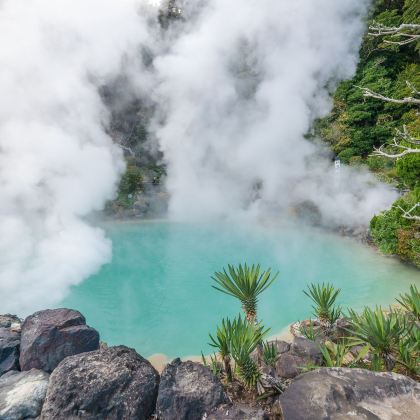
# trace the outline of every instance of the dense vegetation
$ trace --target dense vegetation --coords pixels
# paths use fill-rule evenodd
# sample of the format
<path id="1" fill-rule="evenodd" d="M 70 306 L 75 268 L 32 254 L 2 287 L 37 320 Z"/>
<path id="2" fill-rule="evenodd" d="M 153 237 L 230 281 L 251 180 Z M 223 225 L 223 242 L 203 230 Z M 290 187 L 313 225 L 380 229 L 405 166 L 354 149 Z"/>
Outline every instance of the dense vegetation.
<path id="1" fill-rule="evenodd" d="M 405 374 L 418 380 L 420 373 L 420 293 L 415 285 L 410 286 L 409 292 L 399 296 L 394 307 L 385 310 L 380 307 L 371 308 L 365 307 L 360 313 L 350 309 L 345 314 L 341 307 L 335 303 L 341 291 L 330 284 L 310 284 L 304 292 L 312 301 L 314 318 L 300 323 L 294 334 L 314 341 L 321 351 L 324 360 L 321 365 L 329 367 L 356 367 L 379 371 L 394 371 Z M 272 276 L 271 269 L 262 271 L 259 265 L 245 266 L 231 267 L 215 274 L 214 279 L 216 283 L 214 288 L 238 299 L 241 304 L 245 316 L 238 315 L 235 319 L 224 318 L 217 328 L 215 335 L 210 334 L 210 344 L 218 352 L 208 358 L 203 357 L 204 364 L 209 365 L 214 374 L 224 380 L 228 389 L 235 382 L 242 385 L 251 396 L 260 395 L 260 399 L 283 391 L 286 385 L 280 378 L 271 376 L 269 367 L 275 368 L 277 360 L 281 357 L 274 341 L 265 341 L 268 331 L 261 320 L 257 320 L 257 308 L 258 296 L 272 284 L 278 274 Z M 321 366 L 316 364 L 307 364 L 299 367 L 302 372 L 314 369 Z"/>
<path id="2" fill-rule="evenodd" d="M 399 99 L 410 97 L 417 97 L 420 85 L 419 40 L 402 45 L 386 42 L 404 39 L 386 36 L 374 36 L 366 34 L 360 52 L 360 60 L 355 77 L 339 85 L 334 95 L 334 106 L 331 114 L 326 118 L 317 122 L 316 132 L 331 145 L 332 149 L 342 161 L 351 165 L 366 165 L 383 180 L 392 183 L 402 193 L 402 197 L 388 210 L 374 217 L 371 223 L 371 234 L 374 241 L 383 252 L 398 255 L 403 259 L 411 262 L 420 267 L 420 242 L 419 221 L 404 217 L 404 211 L 410 210 L 420 199 L 420 153 L 407 154 L 398 159 L 381 156 L 371 156 L 374 150 L 393 141 L 397 130 L 403 131 L 404 125 L 413 138 L 418 139 L 420 135 L 420 120 L 418 103 L 395 103 L 364 95 L 365 91 L 360 88 L 367 88 L 388 98 Z M 404 23 L 420 24 L 420 10 L 417 0 L 377 0 L 369 17 L 369 26 L 379 26 L 396 27 Z M 420 215 L 419 208 L 415 208 L 411 215 Z M 382 150 L 391 150 L 395 155 L 395 147 L 389 146 Z M 402 142 L 406 146 L 410 145 Z"/>

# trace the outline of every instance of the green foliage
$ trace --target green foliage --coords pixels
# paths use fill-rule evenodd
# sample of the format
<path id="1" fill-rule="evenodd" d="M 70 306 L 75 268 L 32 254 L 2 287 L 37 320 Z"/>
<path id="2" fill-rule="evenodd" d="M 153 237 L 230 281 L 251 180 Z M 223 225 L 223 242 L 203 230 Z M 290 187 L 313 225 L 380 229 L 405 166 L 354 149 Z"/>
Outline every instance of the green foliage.
<path id="1" fill-rule="evenodd" d="M 392 170 L 395 160 L 386 164 L 377 159 L 370 158 L 373 148 L 390 142 L 395 135 L 395 131 L 405 125 L 416 138 L 420 132 L 420 120 L 419 115 L 413 104 L 397 104 L 364 97 L 359 87 L 365 87 L 389 97 L 398 98 L 412 96 L 411 88 L 406 84 L 407 80 L 419 89 L 420 83 L 420 67 L 417 50 L 420 46 L 420 42 L 398 47 L 385 42 L 386 37 L 373 37 L 366 34 L 360 52 L 360 61 L 355 75 L 351 80 L 342 82 L 338 87 L 334 95 L 334 106 L 331 114 L 315 124 L 316 133 L 326 140 L 344 163 L 353 163 L 356 156 L 368 160 L 369 167 L 380 174 L 380 178 L 387 181 L 394 180 L 404 187 L 414 188 L 420 181 L 420 155 L 407 155 L 397 161 L 396 172 Z M 403 23 L 420 23 L 420 9 L 416 0 L 376 0 L 371 11 L 368 24 L 380 24 L 388 26 L 397 26 Z"/>
<path id="2" fill-rule="evenodd" d="M 373 217 L 370 224 L 370 230 L 372 238 L 381 251 L 387 254 L 395 254 L 403 259 L 411 262 L 420 268 L 420 241 L 418 237 L 418 222 L 403 217 L 403 212 L 399 207 L 407 211 L 416 203 L 420 201 L 420 188 L 416 187 L 412 192 L 408 193 L 396 201 L 390 209 L 379 214 Z"/>
<path id="3" fill-rule="evenodd" d="M 229 319 L 222 319 L 222 325 L 217 327 L 216 336 L 217 337 L 213 337 L 210 333 L 209 336 L 211 341 L 209 344 L 213 347 L 217 348 L 222 359 L 224 363 L 225 370 L 228 382 L 232 382 L 232 373 L 230 364 L 231 344 L 231 337 L 233 330 L 235 327 Z"/>
<path id="4" fill-rule="evenodd" d="M 126 171 L 122 176 L 118 190 L 117 204 L 125 208 L 129 208 L 133 204 L 135 199 L 135 195 L 142 187 L 143 178 L 141 169 L 137 165 L 128 164 Z"/>
<path id="5" fill-rule="evenodd" d="M 400 159 L 397 160 L 396 165 L 397 173 L 398 177 L 403 181 L 404 186 L 408 187 L 413 188 L 420 185 L 420 154 L 409 154 Z"/>
<path id="6" fill-rule="evenodd" d="M 244 319 L 239 316 L 232 323 L 232 332 L 230 336 L 231 342 L 231 354 L 236 363 L 236 370 L 239 377 L 247 387 L 254 388 L 260 376 L 260 371 L 255 361 L 251 358 L 251 354 L 263 340 L 269 330 L 260 325 L 251 325 Z"/>
<path id="7" fill-rule="evenodd" d="M 273 343 L 271 343 L 267 341 L 263 342 L 263 360 L 266 365 L 274 367 L 278 357 L 278 351 L 277 346 Z"/>
<path id="8" fill-rule="evenodd" d="M 363 311 L 361 315 L 350 309 L 349 312 L 352 325 L 350 331 L 354 338 L 352 344 L 354 345 L 358 344 L 369 345 L 372 352 L 381 358 L 387 370 L 392 370 L 396 362 L 392 359 L 392 354 L 397 348 L 401 338 L 407 332 L 407 327 L 405 319 L 398 314 L 392 311 L 386 314 L 381 307 L 377 307 L 373 310 L 367 307 Z"/>
<path id="9" fill-rule="evenodd" d="M 357 151 L 353 148 L 350 147 L 345 149 L 338 154 L 338 156 L 342 162 L 347 163 L 347 164 L 350 163 L 351 158 L 357 156 Z"/>
<path id="10" fill-rule="evenodd" d="M 271 268 L 262 272 L 259 264 L 250 266 L 246 264 L 242 267 L 241 263 L 236 269 L 233 265 L 228 265 L 228 273 L 225 268 L 222 272 L 216 272 L 212 278 L 216 282 L 217 286 L 211 286 L 215 289 L 237 298 L 242 304 L 248 322 L 252 323 L 256 320 L 257 310 L 258 296 L 271 285 L 279 273 L 277 273 L 272 277 Z"/>
<path id="11" fill-rule="evenodd" d="M 400 342 L 398 348 L 398 363 L 402 364 L 408 371 L 410 373 L 416 375 L 420 375 L 420 329 L 415 323 L 411 328 L 409 332 Z"/>
<path id="12" fill-rule="evenodd" d="M 314 303 L 313 307 L 314 311 L 314 315 L 321 321 L 326 323 L 330 326 L 340 317 L 341 313 L 341 308 L 334 305 L 339 294 L 341 289 L 335 289 L 334 286 L 328 283 L 326 284 L 322 283 L 322 285 L 318 284 L 312 284 L 307 287 L 307 291 L 303 291 Z"/>
<path id="13" fill-rule="evenodd" d="M 399 304 L 415 319 L 420 323 L 420 293 L 417 288 L 413 283 L 410 287 L 410 293 L 400 294 L 400 299 L 396 299 Z"/>
<path id="14" fill-rule="evenodd" d="M 209 336 L 211 341 L 210 346 L 217 348 L 222 358 L 226 356 L 230 355 L 230 336 L 232 332 L 232 323 L 228 318 L 225 322 L 225 319 L 222 319 L 222 325 L 217 327 L 216 336 L 217 337 L 213 337 L 210 333 Z"/>
<path id="15" fill-rule="evenodd" d="M 344 343 L 338 343 L 338 344 L 331 342 L 326 343 L 320 343 L 320 349 L 322 353 L 324 362 L 327 367 L 342 367 L 344 364 L 344 356 L 348 353 L 349 347 Z"/>

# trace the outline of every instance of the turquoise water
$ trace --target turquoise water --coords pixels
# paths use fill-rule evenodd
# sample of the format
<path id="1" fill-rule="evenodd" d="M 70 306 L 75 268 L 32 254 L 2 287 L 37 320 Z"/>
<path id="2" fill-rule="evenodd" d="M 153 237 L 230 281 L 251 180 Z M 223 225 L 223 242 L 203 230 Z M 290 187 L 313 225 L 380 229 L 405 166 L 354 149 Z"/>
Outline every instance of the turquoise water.
<path id="1" fill-rule="evenodd" d="M 410 282 L 420 284 L 420 272 L 389 258 L 385 258 L 370 248 L 352 240 L 316 231 L 293 227 L 237 227 L 222 225 L 201 225 L 152 222 L 148 223 L 116 223 L 105 226 L 109 236 L 113 241 L 113 260 L 98 273 L 72 289 L 70 295 L 59 305 L 78 309 L 86 316 L 88 323 L 100 331 L 102 340 L 110 344 L 123 344 L 136 348 L 145 358 L 155 353 L 164 353 L 170 357 L 193 355 L 209 351 L 208 332 L 212 332 L 223 316 L 235 316 L 241 309 L 235 299 L 224 295 L 211 288 L 211 274 L 228 263 L 259 262 L 280 272 L 278 279 L 261 297 L 259 315 L 275 334 L 294 321 L 310 317 L 311 307 L 309 300 L 302 292 L 308 282 L 331 282 L 342 289 L 340 302 L 344 305 L 359 308 L 364 305 L 389 304 L 397 294 L 408 289 Z"/>

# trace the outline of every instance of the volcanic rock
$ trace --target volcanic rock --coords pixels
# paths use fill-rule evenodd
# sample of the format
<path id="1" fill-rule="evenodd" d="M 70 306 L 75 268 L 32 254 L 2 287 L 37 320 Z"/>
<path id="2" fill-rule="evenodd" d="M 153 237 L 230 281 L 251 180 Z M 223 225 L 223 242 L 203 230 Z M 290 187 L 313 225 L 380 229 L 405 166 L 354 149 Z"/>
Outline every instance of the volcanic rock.
<path id="1" fill-rule="evenodd" d="M 66 357 L 77 354 L 98 349 L 99 345 L 99 333 L 94 329 L 86 325 L 86 320 L 80 312 L 73 310 L 61 308 L 63 309 L 45 310 L 37 312 L 25 319 L 22 327 L 20 357 L 20 364 L 21 370 L 27 370 L 35 368 L 50 372 Z"/>

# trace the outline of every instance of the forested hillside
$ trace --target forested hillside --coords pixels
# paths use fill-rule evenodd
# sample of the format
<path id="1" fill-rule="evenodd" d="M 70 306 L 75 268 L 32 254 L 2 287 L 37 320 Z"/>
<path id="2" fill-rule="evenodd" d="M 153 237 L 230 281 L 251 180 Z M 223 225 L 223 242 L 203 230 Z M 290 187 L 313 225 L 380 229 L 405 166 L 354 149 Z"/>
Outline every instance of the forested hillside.
<path id="1" fill-rule="evenodd" d="M 384 253 L 399 255 L 403 259 L 420 266 L 420 204 L 420 160 L 420 119 L 419 115 L 420 95 L 420 66 L 419 62 L 420 42 L 419 27 L 414 25 L 420 24 L 420 6 L 418 0 L 377 0 L 369 17 L 369 30 L 364 39 L 360 53 L 360 62 L 354 78 L 340 84 L 334 95 L 334 106 L 331 114 L 326 118 L 317 122 L 316 127 L 317 133 L 330 144 L 333 150 L 343 162 L 352 165 L 366 165 L 383 180 L 393 184 L 403 195 L 390 209 L 374 217 L 371 222 L 371 234 L 374 241 Z"/>

